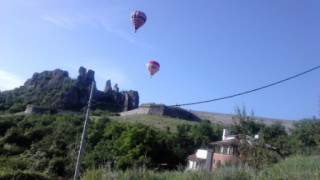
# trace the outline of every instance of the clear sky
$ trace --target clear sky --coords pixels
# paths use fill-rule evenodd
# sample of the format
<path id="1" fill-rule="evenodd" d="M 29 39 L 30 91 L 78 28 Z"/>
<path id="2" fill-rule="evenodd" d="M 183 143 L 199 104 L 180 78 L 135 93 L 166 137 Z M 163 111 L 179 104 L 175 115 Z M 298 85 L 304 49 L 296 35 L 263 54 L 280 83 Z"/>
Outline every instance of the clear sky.
<path id="1" fill-rule="evenodd" d="M 111 79 L 112 87 L 116 82 L 121 90 L 138 90 L 140 97 L 140 103 L 154 102 L 169 105 L 179 104 L 213 99 L 242 92 L 263 86 L 286 78 L 320 65 L 320 1 L 316 0 L 303 1 L 299 0 L 266 0 L 262 1 L 250 0 L 133 0 L 9 0 L 0 0 L 0 91 L 9 90 L 21 85 L 35 73 L 58 68 L 69 72 L 70 77 L 77 78 L 79 66 L 94 70 L 98 89 L 103 90 L 107 80 Z M 319 117 L 320 109 L 320 69 L 309 73 L 278 85 L 242 96 L 214 102 L 184 107 L 188 109 L 233 114 L 235 106 L 245 106 L 248 112 L 254 111 L 255 116 L 283 119 L 297 120 L 314 116 Z M 148 22 L 135 33 L 130 20 L 130 13 L 138 9 L 146 13 Z M 146 63 L 150 60 L 156 60 L 161 64 L 160 71 L 151 79 L 146 69 Z"/>

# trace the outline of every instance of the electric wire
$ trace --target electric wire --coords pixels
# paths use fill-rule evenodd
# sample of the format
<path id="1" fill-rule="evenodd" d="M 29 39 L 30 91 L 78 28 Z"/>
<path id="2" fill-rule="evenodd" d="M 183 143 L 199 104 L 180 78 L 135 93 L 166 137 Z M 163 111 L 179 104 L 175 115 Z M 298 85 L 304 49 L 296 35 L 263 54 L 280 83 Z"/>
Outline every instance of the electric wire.
<path id="1" fill-rule="evenodd" d="M 320 66 L 317 66 L 313 68 L 303 72 L 287 78 L 270 84 L 257 88 L 243 92 L 231 95 L 218 98 L 217 98 L 210 100 L 200 101 L 196 102 L 188 103 L 181 104 L 171 105 L 171 107 L 177 107 L 189 105 L 193 105 L 197 104 L 208 103 L 210 102 L 222 100 L 235 97 L 238 96 L 250 93 L 267 88 L 284 82 L 295 78 L 308 73 L 317 69 L 320 68 Z"/>

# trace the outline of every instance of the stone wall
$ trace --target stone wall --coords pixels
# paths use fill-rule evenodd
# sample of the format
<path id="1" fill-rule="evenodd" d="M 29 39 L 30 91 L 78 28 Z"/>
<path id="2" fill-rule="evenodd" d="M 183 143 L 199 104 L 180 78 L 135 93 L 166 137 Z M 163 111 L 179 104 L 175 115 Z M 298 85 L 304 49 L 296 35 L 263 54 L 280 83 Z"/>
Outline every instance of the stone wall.
<path id="1" fill-rule="evenodd" d="M 191 110 L 190 112 L 192 113 L 199 118 L 203 120 L 208 120 L 213 123 L 218 123 L 224 125 L 228 125 L 233 123 L 232 119 L 234 116 L 233 114 L 229 114 L 217 113 L 209 112 L 197 111 Z M 255 118 L 257 122 L 261 122 L 269 126 L 270 125 L 277 122 L 281 122 L 281 124 L 285 127 L 287 132 L 289 132 L 290 129 L 294 127 L 293 126 L 294 121 L 290 120 L 277 119 L 260 117 L 255 117 Z"/>
<path id="2" fill-rule="evenodd" d="M 47 108 L 38 107 L 33 105 L 27 105 L 27 106 L 24 113 L 27 114 L 36 113 L 43 114 L 47 113 L 48 114 L 53 114 L 54 112 L 54 110 Z"/>
<path id="3" fill-rule="evenodd" d="M 137 114 L 148 114 L 153 115 L 166 116 L 183 119 L 192 120 L 208 120 L 212 123 L 216 123 L 224 125 L 229 125 L 233 123 L 232 118 L 235 116 L 231 114 L 226 114 L 200 111 L 188 110 L 177 107 L 173 107 L 165 106 L 164 104 L 146 103 L 147 104 L 143 104 L 137 109 L 125 112 L 120 113 L 121 117 L 122 116 Z M 289 131 L 293 126 L 294 121 L 290 120 L 275 119 L 269 118 L 255 117 L 256 120 L 262 122 L 267 125 L 270 125 L 276 122 L 281 122 L 284 127 L 285 127 L 287 132 L 289 132 Z"/>
<path id="4" fill-rule="evenodd" d="M 34 113 L 43 114 L 73 114 L 76 113 L 71 111 L 60 109 L 53 109 L 40 107 L 32 105 L 27 105 L 26 110 L 25 108 L 24 114 L 30 114 Z"/>
<path id="5" fill-rule="evenodd" d="M 137 114 L 145 114 L 162 116 L 166 116 L 183 119 L 192 120 L 199 120 L 199 118 L 194 115 L 190 112 L 184 109 L 176 107 L 171 107 L 163 105 L 165 104 L 146 103 L 145 104 L 141 104 L 138 109 L 137 109 L 130 111 L 120 113 L 121 117 L 122 116 Z"/>
<path id="6" fill-rule="evenodd" d="M 175 117 L 177 118 L 191 120 L 199 120 L 201 119 L 196 116 L 190 111 L 177 107 L 173 107 L 165 106 L 164 115 L 165 116 Z"/>

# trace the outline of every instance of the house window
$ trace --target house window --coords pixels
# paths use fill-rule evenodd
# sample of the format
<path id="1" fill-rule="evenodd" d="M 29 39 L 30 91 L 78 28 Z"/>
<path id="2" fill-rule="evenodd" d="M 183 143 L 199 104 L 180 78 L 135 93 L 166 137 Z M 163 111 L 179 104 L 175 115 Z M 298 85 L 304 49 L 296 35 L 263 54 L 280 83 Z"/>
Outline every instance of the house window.
<path id="1" fill-rule="evenodd" d="M 214 149 L 215 154 L 216 153 L 220 153 L 221 149 L 221 146 L 215 146 Z"/>
<path id="2" fill-rule="evenodd" d="M 228 148 L 229 147 L 225 146 L 223 148 L 223 154 L 228 154 Z"/>
<path id="3" fill-rule="evenodd" d="M 237 148 L 236 146 L 234 150 L 234 155 L 239 156 L 240 154 L 238 149 Z"/>
<path id="4" fill-rule="evenodd" d="M 233 155 L 234 154 L 234 150 L 232 146 L 229 146 L 228 151 L 229 149 L 228 153 L 229 155 Z"/>
<path id="5" fill-rule="evenodd" d="M 220 150 L 220 153 L 223 154 L 224 154 L 224 149 L 226 149 L 222 146 Z"/>

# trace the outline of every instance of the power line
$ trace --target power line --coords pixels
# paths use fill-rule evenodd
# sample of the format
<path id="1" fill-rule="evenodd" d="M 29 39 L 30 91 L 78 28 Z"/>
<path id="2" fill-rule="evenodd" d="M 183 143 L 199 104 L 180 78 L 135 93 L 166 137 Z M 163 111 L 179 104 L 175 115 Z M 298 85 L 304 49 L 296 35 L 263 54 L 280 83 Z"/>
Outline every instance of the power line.
<path id="1" fill-rule="evenodd" d="M 221 100 L 230 98 L 246 94 L 256 91 L 260 90 L 276 85 L 284 82 L 295 78 L 302 75 L 306 74 L 319 68 L 320 68 L 320 66 L 317 66 L 313 68 L 303 72 L 290 77 L 273 83 L 267 85 L 254 89 L 239 93 L 231 95 L 218 98 L 210 100 L 201 101 L 190 103 L 186 103 L 182 104 L 170 105 L 174 107 L 177 106 L 181 106 L 192 105 L 206 103 Z"/>

